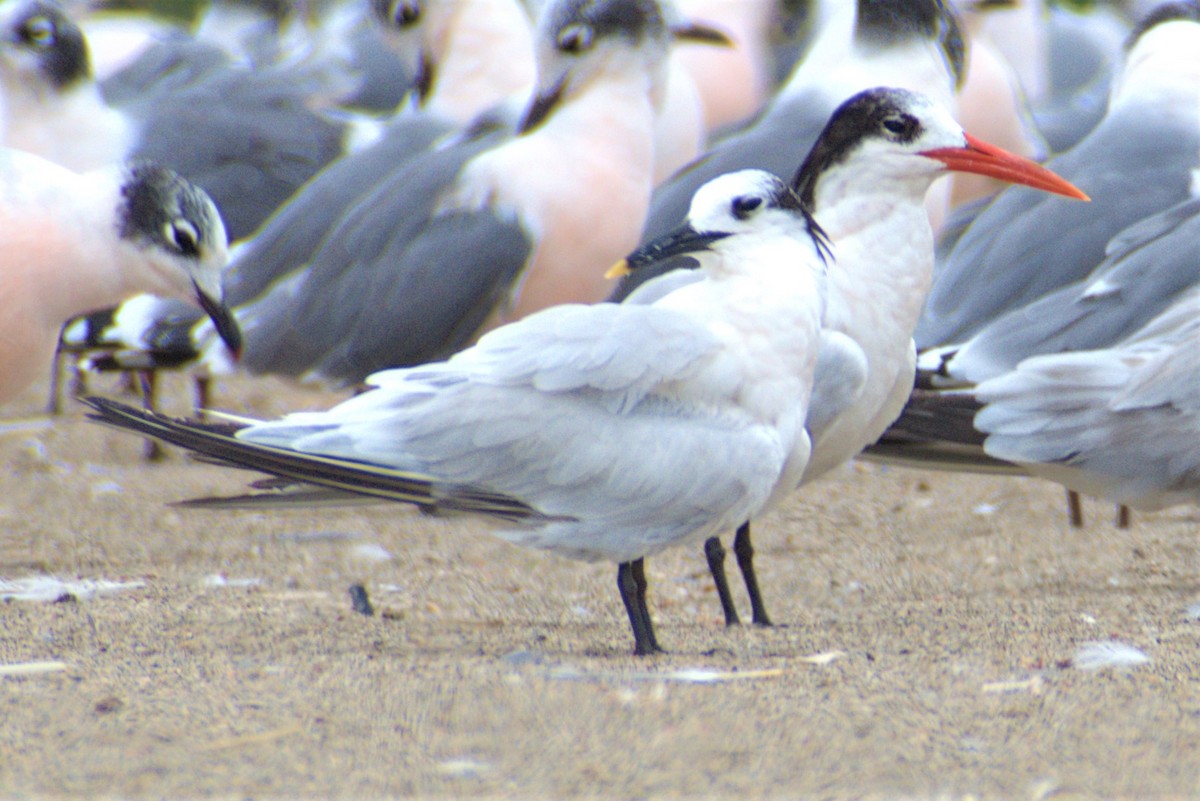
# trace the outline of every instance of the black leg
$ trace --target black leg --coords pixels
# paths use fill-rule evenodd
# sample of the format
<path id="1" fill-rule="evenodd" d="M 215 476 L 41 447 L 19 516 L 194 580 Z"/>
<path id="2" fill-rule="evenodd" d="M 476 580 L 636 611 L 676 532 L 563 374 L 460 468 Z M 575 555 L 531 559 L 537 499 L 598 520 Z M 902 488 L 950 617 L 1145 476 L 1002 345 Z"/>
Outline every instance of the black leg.
<path id="1" fill-rule="evenodd" d="M 1072 490 L 1067 490 L 1067 499 L 1070 525 L 1075 528 L 1082 528 L 1084 524 L 1080 497 L 1078 493 Z"/>
<path id="2" fill-rule="evenodd" d="M 626 562 L 618 564 L 617 585 L 629 618 L 635 641 L 634 655 L 647 655 L 660 651 L 652 631 L 649 627 L 649 617 L 639 601 L 639 583 L 635 577 L 633 565 L 637 564 L 642 575 L 642 591 L 644 599 L 644 573 L 641 568 L 641 559 L 634 563 Z"/>
<path id="3" fill-rule="evenodd" d="M 69 396 L 73 398 L 83 397 L 90 393 L 88 385 L 88 376 L 82 365 L 81 358 L 77 355 L 72 355 L 69 366 L 70 374 L 70 381 L 68 389 Z"/>
<path id="4" fill-rule="evenodd" d="M 49 396 L 46 411 L 50 416 L 58 416 L 61 412 L 60 380 L 64 357 L 61 348 L 61 331 L 60 333 L 60 343 L 56 350 L 53 358 L 50 377 Z"/>
<path id="5" fill-rule="evenodd" d="M 1126 529 L 1130 526 L 1131 520 L 1131 511 L 1129 507 L 1121 504 L 1118 508 L 1116 523 L 1117 528 Z"/>
<path id="6" fill-rule="evenodd" d="M 631 563 L 631 572 L 636 585 L 638 603 L 644 623 L 645 630 L 648 634 L 648 640 L 654 652 L 662 652 L 663 650 L 657 641 L 647 601 L 647 581 L 645 576 L 644 559 L 640 558 Z"/>
<path id="7" fill-rule="evenodd" d="M 211 408 L 210 404 L 211 396 L 211 379 L 208 375 L 196 374 L 194 377 L 194 387 L 195 409 L 197 416 L 202 420 L 207 420 L 208 416 L 207 412 Z"/>
<path id="8" fill-rule="evenodd" d="M 772 626 L 773 624 L 766 612 L 753 564 L 753 558 L 754 552 L 750 537 L 750 524 L 748 520 L 738 529 L 734 541 L 734 551 L 747 588 L 752 608 L 752 620 L 754 624 L 762 626 Z"/>
<path id="9" fill-rule="evenodd" d="M 156 411 L 157 401 L 157 373 L 153 370 L 142 370 L 137 372 L 143 403 L 143 408 L 149 411 Z M 165 458 L 165 453 L 157 440 L 147 438 L 144 445 L 144 458 L 148 461 L 157 461 Z"/>
<path id="10" fill-rule="evenodd" d="M 731 596 L 724 565 L 726 553 L 718 537 L 710 537 L 705 543 L 704 549 L 706 558 L 724 614 L 727 626 L 740 625 L 740 619 Z"/>
<path id="11" fill-rule="evenodd" d="M 80 358 L 78 354 L 62 352 L 60 343 L 60 348 L 56 349 L 51 374 L 47 413 L 54 416 L 61 414 L 62 408 L 62 374 L 64 369 L 69 371 L 69 382 L 66 390 L 70 398 L 77 398 L 88 394 L 85 377 L 80 366 Z"/>

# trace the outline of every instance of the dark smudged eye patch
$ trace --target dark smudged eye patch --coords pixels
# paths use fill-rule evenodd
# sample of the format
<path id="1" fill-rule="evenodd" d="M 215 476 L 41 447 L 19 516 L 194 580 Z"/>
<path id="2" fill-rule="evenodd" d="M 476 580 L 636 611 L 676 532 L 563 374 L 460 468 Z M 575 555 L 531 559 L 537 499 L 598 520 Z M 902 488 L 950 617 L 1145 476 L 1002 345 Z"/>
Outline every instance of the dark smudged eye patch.
<path id="1" fill-rule="evenodd" d="M 191 257 L 198 257 L 200 252 L 199 243 L 199 234 L 195 226 L 189 221 L 183 218 L 176 218 L 165 225 L 165 233 L 169 242 L 183 255 Z"/>
<path id="2" fill-rule="evenodd" d="M 43 15 L 37 15 L 26 20 L 20 29 L 20 37 L 25 43 L 41 46 L 49 46 L 54 44 L 56 37 L 56 27 L 53 20 Z"/>
<path id="3" fill-rule="evenodd" d="M 883 118 L 882 127 L 888 132 L 894 135 L 897 140 L 904 142 L 910 141 L 916 137 L 919 127 L 918 119 L 906 114 L 895 114 Z"/>
<path id="4" fill-rule="evenodd" d="M 751 196 L 736 197 L 732 203 L 732 210 L 735 217 L 740 220 L 745 220 L 757 209 L 761 206 L 763 201 L 761 197 Z"/>
<path id="5" fill-rule="evenodd" d="M 594 36 L 594 30 L 588 25 L 576 23 L 564 27 L 557 37 L 557 43 L 559 50 L 569 53 L 579 53 L 590 49 Z"/>

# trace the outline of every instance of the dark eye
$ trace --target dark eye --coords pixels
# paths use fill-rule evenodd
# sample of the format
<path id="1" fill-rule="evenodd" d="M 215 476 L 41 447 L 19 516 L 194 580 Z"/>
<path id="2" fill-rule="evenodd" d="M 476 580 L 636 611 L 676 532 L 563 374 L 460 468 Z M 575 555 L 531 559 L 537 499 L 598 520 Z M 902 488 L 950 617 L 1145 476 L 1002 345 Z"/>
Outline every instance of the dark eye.
<path id="1" fill-rule="evenodd" d="M 396 26 L 402 28 L 412 25 L 420 20 L 422 10 L 420 3 L 415 0 L 399 0 L 394 6 L 392 13 L 392 19 Z"/>
<path id="2" fill-rule="evenodd" d="M 901 139 L 910 139 L 914 136 L 917 124 L 915 119 L 906 115 L 894 115 L 885 118 L 882 122 L 883 128 L 890 133 Z"/>
<path id="3" fill-rule="evenodd" d="M 563 28 L 559 33 L 557 39 L 558 50 L 569 53 L 581 53 L 591 48 L 593 40 L 593 29 L 589 26 L 579 23 L 574 23 Z"/>
<path id="4" fill-rule="evenodd" d="M 735 217 L 740 220 L 745 220 L 757 209 L 762 205 L 762 198 L 754 196 L 742 196 L 734 199 L 732 203 L 732 210 Z"/>
<path id="5" fill-rule="evenodd" d="M 168 242 L 174 246 L 182 255 L 193 257 L 199 256 L 199 235 L 194 225 L 189 221 L 183 218 L 177 218 L 165 224 L 164 233 Z"/>
<path id="6" fill-rule="evenodd" d="M 386 27 L 393 27 L 397 29 L 403 29 L 418 22 L 422 14 L 421 0 L 372 0 L 371 7 L 373 13 L 379 23 Z"/>
<path id="7" fill-rule="evenodd" d="M 57 31 L 54 21 L 48 17 L 39 15 L 31 18 L 25 22 L 20 31 L 21 39 L 28 43 L 44 47 L 50 46 L 55 43 Z"/>

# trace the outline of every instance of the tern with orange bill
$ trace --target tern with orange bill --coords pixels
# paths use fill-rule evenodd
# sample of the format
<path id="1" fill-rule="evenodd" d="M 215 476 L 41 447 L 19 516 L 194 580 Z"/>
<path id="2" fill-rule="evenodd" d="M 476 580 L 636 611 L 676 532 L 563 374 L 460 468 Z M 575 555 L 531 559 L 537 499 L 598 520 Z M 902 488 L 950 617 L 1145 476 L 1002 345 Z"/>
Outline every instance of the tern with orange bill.
<path id="1" fill-rule="evenodd" d="M 686 228 L 629 256 L 624 264 L 647 265 L 683 250 L 700 260 L 700 280 L 651 304 L 558 305 L 497 329 L 447 361 L 377 373 L 368 380 L 374 388 L 326 411 L 291 414 L 277 421 L 210 425 L 177 420 L 94 397 L 88 400 L 100 421 L 172 442 L 217 461 L 264 471 L 285 480 L 266 493 L 199 502 L 207 507 L 260 508 L 373 500 L 410 502 L 428 513 L 469 513 L 489 520 L 502 540 L 579 559 L 617 562 L 617 583 L 634 637 L 634 654 L 661 652 L 646 601 L 645 557 L 686 541 L 696 541 L 758 513 L 781 485 L 791 486 L 805 466 L 810 448 L 803 421 L 816 362 L 830 253 L 821 233 L 793 191 L 777 177 L 757 170 L 722 176 L 701 189 L 694 201 Z"/>
<path id="2" fill-rule="evenodd" d="M 1135 316 L 1143 323 L 1175 299 L 1173 295 L 1146 289 L 1176 284 L 1187 273 L 1176 270 L 1169 280 L 1150 281 L 1148 276 L 1120 290 L 1128 308 L 1120 316 L 1099 315 L 1090 299 L 1116 290 L 1105 278 L 1117 256 L 1127 265 L 1126 244 L 1144 236 L 1140 226 L 1174 228 L 1194 198 L 1200 161 L 1200 3 L 1188 0 L 1164 3 L 1143 19 L 1129 36 L 1103 121 L 1075 147 L 1047 163 L 1094 196 L 1096 202 L 1085 207 L 1048 202 L 1045 197 L 1017 187 L 1006 190 L 974 219 L 957 240 L 945 244 L 940 253 L 936 280 L 915 336 L 921 355 L 918 364 L 918 396 L 876 454 L 919 465 L 944 464 L 948 455 L 928 442 L 937 439 L 938 408 L 947 408 L 947 431 L 958 429 L 957 411 L 942 406 L 927 393 L 964 388 L 1005 375 L 1025 359 L 1070 350 L 1106 348 L 1131 331 L 1118 321 Z M 1078 495 L 1068 490 L 1071 523 L 1083 525 Z M 1186 249 L 1178 258 L 1187 260 L 1186 237 L 1170 236 L 1168 247 Z M 1128 510 L 1119 511 L 1119 525 L 1128 520 Z M 921 443 L 908 441 L 919 428 Z M 971 470 L 970 458 L 960 464 Z"/>
<path id="3" fill-rule="evenodd" d="M 916 356 L 912 335 L 932 279 L 934 259 L 933 235 L 923 198 L 934 180 L 952 170 L 981 174 L 1076 199 L 1087 199 L 1079 189 L 1046 169 L 966 134 L 946 109 L 925 96 L 902 89 L 876 88 L 856 94 L 837 110 L 793 180 L 793 185 L 830 239 L 837 259 L 829 274 L 828 305 L 822 331 L 821 350 L 806 425 L 813 442 L 812 455 L 800 481 L 785 491 L 815 479 L 853 458 L 876 439 L 899 414 L 912 388 Z M 756 623 L 770 625 L 753 566 L 749 521 L 738 532 L 733 547 L 747 584 Z M 724 549 L 716 537 L 706 544 L 706 551 L 728 624 L 739 622 L 724 575 Z M 625 302 L 647 302 L 695 279 L 687 270 L 675 270 L 640 286 Z"/>

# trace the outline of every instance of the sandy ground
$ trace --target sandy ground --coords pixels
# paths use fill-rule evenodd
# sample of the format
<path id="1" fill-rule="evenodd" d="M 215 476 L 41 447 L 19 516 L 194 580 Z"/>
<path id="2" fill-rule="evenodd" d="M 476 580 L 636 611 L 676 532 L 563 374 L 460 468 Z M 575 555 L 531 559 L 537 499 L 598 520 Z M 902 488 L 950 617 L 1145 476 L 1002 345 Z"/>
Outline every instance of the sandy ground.
<path id="1" fill-rule="evenodd" d="M 167 501 L 239 490 L 250 474 L 189 463 L 176 454 L 153 466 L 143 463 L 138 439 L 84 422 L 77 406 L 64 419 L 0 428 L 0 453 L 8 466 L 0 499 L 0 581 L 36 576 L 135 583 L 117 592 L 0 604 L 0 666 L 42 662 L 42 672 L 0 676 L 0 795 L 8 797 L 668 797 L 965 798 L 1200 797 L 1200 560 L 1195 509 L 1136 516 L 1131 529 L 1114 529 L 1108 504 L 1087 503 L 1088 527 L 1068 529 L 1061 489 L 1037 482 L 851 466 L 805 492 L 757 527 L 762 582 L 777 628 L 724 628 L 699 548 L 677 549 L 650 562 L 651 603 L 667 656 L 635 659 L 611 566 L 578 563 L 505 545 L 471 522 L 427 520 L 395 505 L 268 515 L 172 509 Z M 261 414 L 326 405 L 334 398 L 279 382 L 240 380 L 223 384 L 218 406 Z M 1124 669 L 1083 670 L 1072 659 L 1081 646 L 1108 639 L 1136 646 L 1151 661 Z M 377 608 L 371 618 L 352 611 L 347 589 L 361 581 Z M 42 397 L 33 391 L 3 417 L 37 415 Z M 187 410 L 182 379 L 172 382 L 170 411 Z"/>

